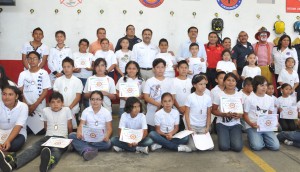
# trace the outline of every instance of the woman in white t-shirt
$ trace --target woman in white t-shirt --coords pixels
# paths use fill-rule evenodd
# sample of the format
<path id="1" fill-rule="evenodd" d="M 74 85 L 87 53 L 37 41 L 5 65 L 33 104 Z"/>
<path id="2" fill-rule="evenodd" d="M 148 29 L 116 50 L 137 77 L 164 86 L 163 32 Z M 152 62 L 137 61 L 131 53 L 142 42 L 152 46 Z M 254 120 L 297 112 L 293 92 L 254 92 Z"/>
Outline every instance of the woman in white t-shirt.
<path id="1" fill-rule="evenodd" d="M 224 49 L 226 50 L 223 50 L 221 55 L 223 60 L 218 62 L 217 64 L 216 71 L 218 72 L 223 71 L 227 73 L 231 72 L 235 74 L 238 78 L 239 77 L 237 71 L 235 64 L 231 61 L 231 51 L 228 49 Z"/>
<path id="2" fill-rule="evenodd" d="M 141 76 L 140 69 L 140 68 L 137 62 L 133 61 L 130 61 L 126 64 L 125 69 L 125 76 L 121 77 L 118 81 L 117 86 L 116 84 L 117 95 L 118 95 L 120 99 L 120 103 L 119 118 L 124 113 L 125 101 L 126 101 L 128 97 L 126 97 L 126 92 L 123 91 L 129 91 L 130 89 L 130 92 L 137 88 L 139 93 L 138 97 L 141 101 L 142 97 L 143 99 L 142 90 L 145 83 L 145 82 Z"/>
<path id="3" fill-rule="evenodd" d="M 9 79 L 6 74 L 4 69 L 3 66 L 0 65 L 0 103 L 2 100 L 2 89 L 6 86 L 10 86 L 8 85 L 12 86 L 16 86 L 15 83 L 14 83 L 11 81 Z"/>
<path id="4" fill-rule="evenodd" d="M 174 104 L 174 100 L 173 95 L 167 92 L 162 95 L 161 99 L 162 109 L 161 109 L 155 113 L 155 131 L 151 131 L 149 135 L 155 143 L 155 144 L 151 145 L 151 147 L 152 151 L 153 151 L 162 147 L 180 152 L 190 152 L 192 151 L 188 146 L 184 145 L 187 144 L 189 137 L 187 136 L 181 139 L 172 137 L 178 132 L 179 128 L 179 113 L 177 110 L 173 109 L 172 108 Z"/>
<path id="5" fill-rule="evenodd" d="M 254 94 L 250 94 L 245 101 L 244 106 L 244 114 L 243 116 L 246 123 L 246 130 L 248 137 L 249 144 L 250 148 L 256 151 L 260 151 L 265 147 L 271 150 L 279 150 L 280 145 L 278 139 L 273 131 L 257 131 L 259 125 L 257 124 L 258 116 L 263 115 L 267 115 L 272 114 L 274 107 L 274 102 L 270 96 L 266 94 L 267 88 L 267 81 L 265 77 L 261 76 L 255 76 L 252 82 Z"/>
<path id="6" fill-rule="evenodd" d="M 243 148 L 242 133 L 242 126 L 240 122 L 240 118 L 241 118 L 243 114 L 242 103 L 243 105 L 242 99 L 242 95 L 238 92 L 236 90 L 237 78 L 235 74 L 231 73 L 227 73 L 224 78 L 224 83 L 225 87 L 223 92 L 221 92 L 219 96 L 215 97 L 213 101 L 212 112 L 217 118 L 216 125 L 218 136 L 218 140 L 219 150 L 223 151 L 227 151 L 231 150 L 236 152 L 240 152 Z M 232 110 L 236 110 L 236 112 L 229 112 Z M 227 100 L 227 102 L 223 102 L 223 100 Z"/>
<path id="7" fill-rule="evenodd" d="M 105 108 L 102 105 L 103 100 L 104 96 L 101 91 L 93 91 L 90 95 L 91 106 L 85 109 L 82 113 L 81 120 L 78 128 L 77 133 L 71 133 L 69 136 L 70 139 L 73 139 L 72 144 L 75 150 L 87 161 L 88 161 L 96 157 L 98 153 L 98 151 L 107 150 L 111 147 L 110 137 L 112 134 L 112 116 L 110 112 Z M 96 129 L 103 134 L 103 140 L 99 142 L 88 142 L 84 139 L 85 134 L 83 131 L 83 127 L 91 128 Z"/>
<path id="8" fill-rule="evenodd" d="M 24 144 L 27 136 L 26 126 L 26 122 L 28 117 L 28 106 L 24 103 L 20 101 L 22 97 L 21 98 L 21 93 L 19 89 L 14 86 L 8 85 L 3 88 L 2 97 L 2 102 L 0 102 L 0 150 L 4 152 L 15 152 L 20 150 Z"/>

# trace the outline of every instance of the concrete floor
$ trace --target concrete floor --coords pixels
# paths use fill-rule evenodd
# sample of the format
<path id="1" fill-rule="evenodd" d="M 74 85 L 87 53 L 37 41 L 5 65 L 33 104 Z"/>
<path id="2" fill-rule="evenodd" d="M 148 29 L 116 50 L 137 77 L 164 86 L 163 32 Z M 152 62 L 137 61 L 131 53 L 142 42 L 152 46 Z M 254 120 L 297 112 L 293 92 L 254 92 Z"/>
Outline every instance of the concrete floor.
<path id="1" fill-rule="evenodd" d="M 180 172 L 184 171 L 189 172 L 198 171 L 246 172 L 261 171 L 278 171 L 282 172 L 289 171 L 289 172 L 300 171 L 300 149 L 291 146 L 281 145 L 280 151 L 275 152 L 267 150 L 265 150 L 258 152 L 253 152 L 255 155 L 248 155 L 246 152 L 247 148 L 249 149 L 247 141 L 246 134 L 243 134 L 245 149 L 241 153 L 229 152 L 222 152 L 218 150 L 217 141 L 217 136 L 213 134 L 212 136 L 215 144 L 215 150 L 203 152 L 181 153 L 164 150 L 160 150 L 155 152 L 151 152 L 147 155 L 135 153 L 130 153 L 126 152 L 118 153 L 112 151 L 104 152 L 99 152 L 99 155 L 94 159 L 90 161 L 85 161 L 75 152 L 66 152 L 63 156 L 58 164 L 52 171 L 63 172 L 61 171 L 67 172 L 71 171 L 76 172 L 80 172 L 84 171 L 89 172 L 109 171 L 113 172 L 130 171 L 128 172 L 142 171 L 146 172 L 155 171 L 165 171 Z M 37 172 L 40 163 L 40 159 L 39 157 L 17 171 L 20 172 Z M 42 136 L 29 136 L 26 144 L 23 148 L 27 147 Z M 116 131 L 119 119 L 115 116 L 113 122 L 114 131 Z M 113 133 L 116 135 L 117 131 Z"/>

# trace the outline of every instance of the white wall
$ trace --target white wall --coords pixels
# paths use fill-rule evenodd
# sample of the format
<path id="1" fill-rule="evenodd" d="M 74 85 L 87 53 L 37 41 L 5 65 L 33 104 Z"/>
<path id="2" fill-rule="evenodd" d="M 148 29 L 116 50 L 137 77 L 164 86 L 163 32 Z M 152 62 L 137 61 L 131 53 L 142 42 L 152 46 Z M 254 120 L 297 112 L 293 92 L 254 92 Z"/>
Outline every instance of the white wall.
<path id="1" fill-rule="evenodd" d="M 276 0 L 276 4 L 257 4 L 257 0 L 243 0 L 241 6 L 235 10 L 231 11 L 227 11 L 223 9 L 217 4 L 216 0 L 196 0 L 192 1 L 182 0 L 165 0 L 161 6 L 153 9 L 144 7 L 138 0 L 83 0 L 83 3 L 75 7 L 67 7 L 63 5 L 57 0 L 16 0 L 17 6 L 0 6 L 4 9 L 0 15 L 0 60 L 6 59 L 15 60 L 21 59 L 20 50 L 25 41 L 32 40 L 31 33 L 34 28 L 41 27 L 44 31 L 45 36 L 43 42 L 50 47 L 55 45 L 54 33 L 58 30 L 64 30 L 67 34 L 66 44 L 70 46 L 76 52 L 79 39 L 86 38 L 92 42 L 96 40 L 96 29 L 99 27 L 105 27 L 107 31 L 107 36 L 115 45 L 118 39 L 124 35 L 126 25 L 133 24 L 136 28 L 136 36 L 141 37 L 141 30 L 149 26 L 153 31 L 153 41 L 156 45 L 160 38 L 168 38 L 171 50 L 177 52 L 181 41 L 187 39 L 187 28 L 193 25 L 199 28 L 199 37 L 203 42 L 207 42 L 207 36 L 211 29 L 211 21 L 216 11 L 224 21 L 225 25 L 222 37 L 229 36 L 234 44 L 240 30 L 245 30 L 250 35 L 249 42 L 255 42 L 254 35 L 261 26 L 265 26 L 271 33 L 270 41 L 275 38 L 275 34 L 272 30 L 273 24 L 277 19 L 276 15 L 280 15 L 282 20 L 286 23 L 286 33 L 291 35 L 293 41 L 298 36 L 293 30 L 293 24 L 296 20 L 296 16 L 300 14 L 292 13 L 285 13 L 285 0 Z M 34 13 L 30 15 L 30 9 L 34 9 Z M 77 15 L 77 9 L 81 9 L 81 13 Z M 170 16 L 170 11 L 174 11 L 174 16 Z M 198 13 L 194 19 L 192 12 Z M 53 11 L 56 9 L 60 10 L 58 14 Z M 142 15 L 138 14 L 141 9 L 144 13 Z M 255 18 L 257 14 L 260 14 L 260 19 Z M 104 14 L 100 14 L 100 9 L 104 10 Z M 127 10 L 127 14 L 123 15 L 123 10 Z M 240 17 L 234 17 L 237 12 Z"/>

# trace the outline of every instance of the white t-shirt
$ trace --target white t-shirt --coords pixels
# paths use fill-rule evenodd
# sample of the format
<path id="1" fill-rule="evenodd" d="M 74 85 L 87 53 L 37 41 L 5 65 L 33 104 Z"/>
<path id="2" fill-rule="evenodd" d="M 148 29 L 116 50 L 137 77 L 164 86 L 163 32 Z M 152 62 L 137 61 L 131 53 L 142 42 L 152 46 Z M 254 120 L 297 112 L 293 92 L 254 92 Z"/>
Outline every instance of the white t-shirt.
<path id="1" fill-rule="evenodd" d="M 159 53 L 156 55 L 156 59 L 159 58 L 160 58 L 166 61 L 166 67 L 164 75 L 166 77 L 174 78 L 175 76 L 175 72 L 173 66 L 177 64 L 176 59 L 176 58 L 169 53 Z"/>
<path id="2" fill-rule="evenodd" d="M 92 61 L 94 58 L 93 54 L 89 53 L 85 53 L 75 52 L 74 54 L 73 52 L 73 57 L 71 58 L 75 61 L 76 59 L 80 59 L 84 58 L 89 60 L 91 66 L 92 62 Z M 78 73 L 73 73 L 73 75 L 79 78 L 85 78 L 85 79 L 91 76 L 92 76 L 92 71 L 89 71 L 84 68 L 81 68 L 80 72 Z"/>
<path id="3" fill-rule="evenodd" d="M 152 68 L 152 63 L 154 60 L 156 56 L 156 55 L 159 51 L 158 52 L 158 47 L 153 44 L 146 45 L 144 42 L 139 42 L 141 43 L 138 43 L 133 46 L 132 55 L 132 60 L 137 62 L 141 68 Z"/>
<path id="4" fill-rule="evenodd" d="M 189 59 L 188 57 L 189 64 L 188 62 L 189 66 L 189 71 L 193 72 L 191 73 L 193 74 L 187 76 L 191 79 L 192 79 L 194 75 L 202 73 L 206 73 L 207 68 L 206 63 L 206 61 L 202 62 L 201 63 L 201 58 L 194 58 L 190 57 Z"/>
<path id="5" fill-rule="evenodd" d="M 282 69 L 278 77 L 278 81 L 277 82 L 287 83 L 291 85 L 293 88 L 294 86 L 294 84 L 299 83 L 299 78 L 298 74 L 294 69 L 291 75 L 286 69 Z"/>
<path id="6" fill-rule="evenodd" d="M 265 94 L 263 97 L 259 97 L 254 93 L 250 95 L 249 95 L 244 104 L 244 111 L 248 113 L 249 120 L 253 123 L 256 123 L 257 121 L 258 115 L 263 114 L 268 114 L 269 111 L 273 111 L 274 109 L 274 102 L 271 97 Z M 246 125 L 246 129 L 251 128 L 252 128 L 247 122 Z"/>
<path id="7" fill-rule="evenodd" d="M 0 130 L 9 130 L 13 129 L 16 125 L 22 126 L 21 130 L 20 130 L 19 134 L 22 134 L 25 138 L 26 139 L 27 137 L 26 124 L 28 116 L 28 107 L 25 103 L 18 101 L 17 105 L 11 110 L 5 106 L 3 102 L 0 102 L 0 108 L 1 106 L 0 113 Z"/>
<path id="8" fill-rule="evenodd" d="M 173 83 L 171 78 L 165 78 L 165 79 L 161 81 L 157 79 L 154 76 L 146 81 L 145 86 L 142 93 L 149 94 L 150 98 L 151 98 L 158 102 L 161 102 L 161 98 L 162 94 L 167 92 L 171 92 L 171 94 L 175 94 L 172 89 Z M 154 105 L 150 103 L 148 103 L 147 106 L 147 112 L 146 114 L 147 124 L 154 126 L 155 124 L 154 119 L 154 115 L 157 109 L 158 108 Z"/>
<path id="9" fill-rule="evenodd" d="M 278 105 L 279 107 L 278 102 L 278 98 L 273 95 L 272 94 L 272 98 L 271 96 L 273 103 L 274 101 L 274 108 L 272 112 L 273 114 L 277 114 L 278 112 Z"/>
<path id="10" fill-rule="evenodd" d="M 121 117 L 119 124 L 119 128 L 121 129 L 123 128 L 127 128 L 136 130 L 141 129 L 147 129 L 147 124 L 145 115 L 142 113 L 138 113 L 136 117 L 132 118 L 130 114 L 125 112 L 124 112 Z"/>
<path id="11" fill-rule="evenodd" d="M 253 78 L 258 75 L 261 75 L 261 69 L 257 66 L 253 67 L 245 66 L 243 69 L 241 76 L 245 77 L 245 78 L 249 77 Z"/>
<path id="12" fill-rule="evenodd" d="M 112 121 L 112 117 L 111 112 L 106 109 L 107 108 L 101 107 L 101 108 L 99 112 L 95 114 L 91 106 L 87 108 L 82 112 L 81 120 L 85 121 L 87 126 L 91 128 L 94 128 L 106 130 L 106 123 Z"/>
<path id="13" fill-rule="evenodd" d="M 145 81 L 141 80 L 137 78 L 134 79 L 134 81 L 131 77 L 130 79 L 127 75 L 127 79 L 126 82 L 132 83 L 136 83 L 138 85 L 139 89 L 140 95 L 142 94 L 142 90 L 145 84 Z M 121 83 L 125 83 L 124 81 L 124 77 L 121 77 L 118 81 L 116 86 L 116 90 L 120 90 L 120 88 L 119 88 Z M 120 99 L 120 108 L 124 108 L 125 106 L 126 101 L 122 99 Z"/>
<path id="14" fill-rule="evenodd" d="M 115 86 L 114 81 L 111 77 L 106 76 L 104 77 L 98 77 L 99 78 L 106 78 L 108 82 L 109 87 L 109 91 L 107 91 L 111 94 L 116 94 L 116 90 Z M 112 112 L 111 104 L 111 100 L 106 96 L 104 96 L 103 102 L 103 106 L 108 110 L 111 112 Z M 94 75 L 88 78 L 83 92 L 85 93 L 89 93 L 89 89 L 87 88 L 89 88 L 91 84 L 90 83 L 90 78 L 93 77 L 97 77 L 97 76 Z"/>
<path id="15" fill-rule="evenodd" d="M 236 67 L 234 63 L 230 61 L 222 61 L 224 60 L 220 61 L 217 63 L 217 65 L 216 69 L 218 70 L 218 69 L 227 73 L 232 72 L 237 69 L 236 68 Z"/>
<path id="16" fill-rule="evenodd" d="M 164 133 L 168 133 L 174 130 L 175 125 L 179 125 L 179 115 L 180 115 L 178 111 L 174 109 L 170 110 L 172 111 L 168 113 L 163 109 L 161 109 L 155 113 L 155 126 L 160 126 L 160 131 Z"/>
<path id="17" fill-rule="evenodd" d="M 184 106 L 187 98 L 188 96 L 191 92 L 192 85 L 191 80 L 192 79 L 188 78 L 184 80 L 182 80 L 176 77 L 176 78 L 173 79 L 173 88 L 172 86 L 173 91 L 171 92 L 174 92 L 176 101 L 178 102 L 179 106 Z"/>
<path id="18" fill-rule="evenodd" d="M 56 91 L 60 92 L 63 96 L 64 100 L 64 106 L 69 107 L 72 103 L 76 97 L 76 95 L 77 93 L 82 94 L 83 86 L 81 80 L 74 76 L 70 76 L 72 77 L 68 79 L 64 74 L 63 76 L 56 79 L 53 86 L 53 90 Z M 76 114 L 80 111 L 79 104 L 78 102 L 71 110 L 72 110 L 72 114 Z"/>
<path id="19" fill-rule="evenodd" d="M 272 51 L 272 57 L 274 62 L 275 68 L 275 74 L 279 74 L 281 71 L 281 70 L 285 68 L 285 60 L 289 57 L 293 57 L 295 60 L 295 65 L 293 69 L 296 71 L 298 71 L 298 57 L 297 52 L 294 47 L 291 49 L 287 48 L 283 51 L 279 50 L 278 52 L 277 47 L 274 47 Z"/>
<path id="20" fill-rule="evenodd" d="M 240 124 L 240 119 L 236 119 L 232 118 L 233 119 L 218 116 L 217 115 L 217 119 L 216 123 L 220 123 L 226 126 L 233 126 L 237 124 Z M 220 110 L 220 104 L 221 106 L 220 101 L 221 97 L 236 97 L 240 98 L 240 99 L 243 104 L 242 99 L 242 95 L 238 92 L 237 91 L 232 95 L 225 94 L 223 90 L 218 97 L 214 97 L 213 104 L 218 105 Z"/>
<path id="21" fill-rule="evenodd" d="M 296 102 L 294 97 L 291 96 L 287 97 L 286 98 L 281 96 L 282 97 L 280 97 L 276 100 L 278 100 L 278 108 L 288 107 L 292 106 L 296 106 Z"/>
<path id="22" fill-rule="evenodd" d="M 108 70 L 110 66 L 114 65 L 112 64 L 117 64 L 116 56 L 112 50 L 105 51 L 101 50 L 97 50 L 94 57 L 93 61 L 94 61 L 99 58 L 103 58 L 105 59 L 107 63 L 107 67 L 106 69 Z M 112 71 L 114 71 L 113 69 Z"/>
<path id="23" fill-rule="evenodd" d="M 222 91 L 218 85 L 216 85 L 211 91 L 211 96 L 212 102 L 215 98 L 219 97 L 221 92 L 223 92 L 223 89 Z"/>
<path id="24" fill-rule="evenodd" d="M 115 54 L 118 64 L 119 67 L 123 73 L 124 75 L 125 71 L 125 68 L 127 63 L 132 60 L 132 51 L 130 50 L 127 52 L 123 52 L 121 49 L 117 51 L 116 50 Z"/>
<path id="25" fill-rule="evenodd" d="M 57 46 L 52 48 L 51 47 L 50 52 L 48 58 L 48 66 L 51 71 L 50 78 L 53 82 L 56 78 L 55 75 L 54 76 L 53 72 L 57 71 L 55 72 L 61 73 L 63 71 L 62 62 L 66 57 L 68 57 L 72 58 L 72 50 L 67 46 L 65 46 L 61 49 L 60 50 Z"/>
<path id="26" fill-rule="evenodd" d="M 8 79 L 8 84 L 11 86 L 15 86 L 17 85 L 13 82 L 9 80 Z M 0 102 L 2 102 L 2 89 L 0 87 Z"/>
<path id="27" fill-rule="evenodd" d="M 194 93 L 190 94 L 187 99 L 185 105 L 186 106 L 190 108 L 190 114 L 189 112 L 190 118 L 190 124 L 194 126 L 203 127 L 207 126 L 206 125 L 207 117 L 207 109 L 211 107 L 212 107 L 212 102 L 211 97 L 206 94 L 204 94 L 201 96 L 197 95 L 194 91 Z"/>
<path id="28" fill-rule="evenodd" d="M 251 91 L 250 95 L 245 94 L 242 89 L 238 92 L 242 95 L 242 101 L 245 102 L 248 97 L 252 94 L 254 93 L 252 92 Z"/>
<path id="29" fill-rule="evenodd" d="M 52 107 L 47 107 L 43 109 L 43 113 L 44 112 L 41 117 L 41 120 L 47 122 L 47 127 L 46 136 L 61 136 L 67 138 L 68 136 L 68 120 L 72 120 L 72 116 L 70 108 L 67 107 L 63 107 L 60 111 L 56 112 L 52 111 L 51 108 Z"/>
<path id="30" fill-rule="evenodd" d="M 49 50 L 48 46 L 47 46 L 44 44 L 43 43 L 36 49 L 32 46 L 30 41 L 28 42 L 26 42 L 23 46 L 21 52 L 21 53 L 26 55 L 30 52 L 35 51 L 40 54 L 41 58 L 46 55 L 49 55 Z"/>
<path id="31" fill-rule="evenodd" d="M 50 79 L 48 74 L 45 70 L 41 69 L 37 72 L 33 73 L 32 74 L 29 70 L 23 71 L 20 73 L 18 81 L 18 87 L 23 87 L 23 94 L 28 104 L 31 105 L 35 103 L 42 93 L 44 89 L 49 89 L 51 88 L 51 84 Z M 43 110 L 46 106 L 46 100 L 44 99 L 41 104 L 40 103 L 34 113 L 37 114 L 41 115 L 41 114 Z"/>

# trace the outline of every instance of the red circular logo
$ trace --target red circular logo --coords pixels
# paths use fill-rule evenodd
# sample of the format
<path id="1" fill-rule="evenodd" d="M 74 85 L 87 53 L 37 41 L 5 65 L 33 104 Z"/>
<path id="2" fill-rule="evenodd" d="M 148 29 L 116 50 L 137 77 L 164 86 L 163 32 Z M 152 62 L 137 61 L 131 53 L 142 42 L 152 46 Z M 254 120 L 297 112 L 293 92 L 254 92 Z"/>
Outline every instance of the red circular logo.
<path id="1" fill-rule="evenodd" d="M 238 0 L 220 0 L 222 4 L 223 4 L 228 7 L 231 7 L 237 4 L 238 2 Z"/>
<path id="2" fill-rule="evenodd" d="M 265 124 L 267 125 L 265 126 L 269 126 L 273 123 L 269 120 L 267 120 Z"/>
<path id="3" fill-rule="evenodd" d="M 155 8 L 161 5 L 164 1 L 165 0 L 140 0 L 141 3 L 145 6 L 149 8 Z"/>
<path id="4" fill-rule="evenodd" d="M 96 134 L 95 133 L 91 133 L 90 136 L 91 138 L 95 138 L 96 136 Z"/>

